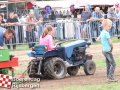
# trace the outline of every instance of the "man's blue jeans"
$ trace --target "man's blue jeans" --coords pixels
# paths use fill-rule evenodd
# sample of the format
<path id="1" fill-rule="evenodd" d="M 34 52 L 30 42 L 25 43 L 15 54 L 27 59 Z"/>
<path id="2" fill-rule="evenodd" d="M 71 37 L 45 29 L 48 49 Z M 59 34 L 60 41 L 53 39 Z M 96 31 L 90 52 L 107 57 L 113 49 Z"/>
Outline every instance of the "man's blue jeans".
<path id="1" fill-rule="evenodd" d="M 116 27 L 112 26 L 109 32 L 110 34 L 110 36 L 114 36 L 115 32 L 115 28 Z"/>

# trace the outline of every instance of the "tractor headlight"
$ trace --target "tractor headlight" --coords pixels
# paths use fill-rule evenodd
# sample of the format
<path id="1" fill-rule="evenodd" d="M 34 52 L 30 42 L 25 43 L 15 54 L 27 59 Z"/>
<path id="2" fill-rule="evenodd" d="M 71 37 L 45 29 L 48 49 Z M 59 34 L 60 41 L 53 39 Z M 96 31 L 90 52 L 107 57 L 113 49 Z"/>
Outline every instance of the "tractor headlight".
<path id="1" fill-rule="evenodd" d="M 34 51 L 34 47 L 32 47 L 32 51 Z"/>
<path id="2" fill-rule="evenodd" d="M 44 50 L 47 51 L 49 49 L 46 47 L 44 47 Z"/>

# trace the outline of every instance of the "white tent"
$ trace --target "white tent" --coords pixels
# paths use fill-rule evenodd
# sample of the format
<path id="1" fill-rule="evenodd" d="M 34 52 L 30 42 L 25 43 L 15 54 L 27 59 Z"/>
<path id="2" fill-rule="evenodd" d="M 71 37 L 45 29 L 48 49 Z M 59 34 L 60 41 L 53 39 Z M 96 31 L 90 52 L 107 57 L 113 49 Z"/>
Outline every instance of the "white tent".
<path id="1" fill-rule="evenodd" d="M 86 4 L 95 5 L 115 5 L 117 2 L 120 3 L 120 0 L 67 0 L 65 1 L 69 1 L 76 5 L 83 6 L 88 5 Z"/>

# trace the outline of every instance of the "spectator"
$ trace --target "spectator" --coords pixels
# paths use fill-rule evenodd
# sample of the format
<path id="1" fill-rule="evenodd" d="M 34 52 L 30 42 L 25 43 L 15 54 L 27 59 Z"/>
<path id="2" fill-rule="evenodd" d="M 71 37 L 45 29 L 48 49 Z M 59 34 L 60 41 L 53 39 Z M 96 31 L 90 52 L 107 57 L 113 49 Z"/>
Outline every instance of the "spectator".
<path id="1" fill-rule="evenodd" d="M 94 12 L 92 13 L 92 17 L 93 17 L 95 21 L 93 21 L 91 22 L 92 26 L 91 24 L 92 36 L 93 37 L 92 40 L 94 42 L 96 42 L 95 37 L 98 37 L 100 34 L 100 24 L 103 19 L 104 19 L 102 13 L 100 12 L 100 8 L 98 7 L 96 7 Z M 102 31 L 102 28 L 101 29 Z"/>
<path id="2" fill-rule="evenodd" d="M 79 15 L 81 11 L 79 9 L 77 12 L 77 15 Z"/>
<path id="3" fill-rule="evenodd" d="M 116 27 L 118 38 L 119 40 L 120 36 L 120 24 L 119 26 L 120 22 L 120 11 L 118 7 L 116 10 L 116 14 L 118 19 L 116 21 Z"/>
<path id="4" fill-rule="evenodd" d="M 56 17 L 53 10 L 51 10 L 51 14 L 49 19 L 53 21 L 54 20 L 56 20 Z"/>
<path id="5" fill-rule="evenodd" d="M 81 34 L 82 38 L 85 38 L 86 36 L 86 31 L 88 26 L 88 22 L 92 20 L 93 20 L 91 12 L 88 11 L 88 6 L 85 6 L 85 12 L 84 10 L 81 14 L 80 21 L 82 21 L 81 26 L 82 29 Z"/>
<path id="6" fill-rule="evenodd" d="M 60 13 L 60 18 L 63 18 L 63 14 L 61 10 L 60 9 L 59 15 Z"/>
<path id="7" fill-rule="evenodd" d="M 95 21 L 96 20 L 102 21 L 104 19 L 99 7 L 96 7 L 94 12 L 92 14 L 92 18 L 93 16 Z"/>
<path id="8" fill-rule="evenodd" d="M 117 7 L 116 12 L 117 18 L 120 19 L 120 9 L 118 8 Z"/>
<path id="9" fill-rule="evenodd" d="M 43 19 L 46 20 L 47 20 L 48 17 L 46 11 L 43 11 Z"/>
<path id="10" fill-rule="evenodd" d="M 66 12 L 68 17 L 70 14 L 69 10 L 66 10 L 68 11 Z"/>
<path id="11" fill-rule="evenodd" d="M 45 25 L 46 24 L 48 20 L 48 16 L 46 12 L 47 11 L 43 11 L 42 13 L 43 19 L 43 24 Z"/>
<path id="12" fill-rule="evenodd" d="M 39 39 L 42 33 L 43 27 L 43 16 L 41 15 L 39 16 L 39 20 L 38 33 L 38 34 Z"/>
<path id="13" fill-rule="evenodd" d="M 55 15 L 58 15 L 58 11 L 55 11 Z"/>
<path id="14" fill-rule="evenodd" d="M 111 7 L 109 12 L 107 14 L 107 18 L 111 20 L 112 22 L 112 26 L 110 32 L 110 36 L 113 36 L 115 32 L 116 24 L 117 15 L 116 14 L 114 10 L 114 7 Z"/>
<path id="15" fill-rule="evenodd" d="M 39 7 L 35 5 L 33 7 L 34 14 L 36 19 L 39 20 Z"/>
<path id="16" fill-rule="evenodd" d="M 26 19 L 26 24 L 28 24 L 26 27 L 26 37 L 27 41 L 29 44 L 29 48 L 34 47 L 36 41 L 35 30 L 38 23 L 37 19 L 34 17 L 34 12 L 30 12 L 28 17 Z"/>
<path id="17" fill-rule="evenodd" d="M 3 21 L 3 16 L 4 15 L 0 14 L 0 26 L 5 26 L 8 25 L 4 22 L 6 21 Z"/>
<path id="18" fill-rule="evenodd" d="M 5 17 L 4 19 L 5 15 L 3 11 L 2 13 L 1 13 L 3 17 L 3 21 L 6 22 Z"/>
<path id="19" fill-rule="evenodd" d="M 15 31 L 15 35 L 13 39 L 12 40 L 12 44 L 15 44 L 13 46 L 13 50 L 17 49 L 16 48 L 16 44 L 15 46 L 17 39 L 18 41 L 18 27 L 15 26 L 19 25 L 19 22 L 17 18 L 15 18 L 14 13 L 15 12 L 10 12 L 9 17 L 7 20 L 7 25 L 8 23 L 9 28 L 13 28 Z M 7 45 L 8 49 L 11 49 L 10 45 Z M 7 40 L 7 44 L 10 44 L 9 40 L 8 42 Z"/>
<path id="20" fill-rule="evenodd" d="M 63 10 L 63 16 L 66 16 L 67 15 L 65 10 Z"/>

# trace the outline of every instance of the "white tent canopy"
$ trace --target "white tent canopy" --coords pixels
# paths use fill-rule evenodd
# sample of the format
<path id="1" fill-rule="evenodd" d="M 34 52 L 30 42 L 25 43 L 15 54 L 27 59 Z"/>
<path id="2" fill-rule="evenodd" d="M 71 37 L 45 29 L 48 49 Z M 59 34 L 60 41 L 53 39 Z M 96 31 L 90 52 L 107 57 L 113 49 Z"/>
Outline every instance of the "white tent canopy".
<path id="1" fill-rule="evenodd" d="M 64 0 L 62 1 L 36 1 L 32 2 L 33 4 L 39 6 L 41 8 L 43 8 L 48 5 L 52 7 L 53 8 L 69 8 L 70 6 L 70 5 L 74 4 L 76 8 L 77 7 L 84 6 L 88 4 L 93 5 L 115 5 L 116 3 L 120 3 L 120 0 Z"/>
<path id="2" fill-rule="evenodd" d="M 41 8 L 43 8 L 48 5 L 52 7 L 53 8 L 66 8 L 70 7 L 70 2 L 66 0 L 67 1 L 41 1 L 31 2 L 34 4 L 40 7 Z"/>
<path id="3" fill-rule="evenodd" d="M 88 5 L 86 4 L 95 5 L 115 5 L 116 3 L 120 3 L 120 0 L 66 0 L 69 1 L 76 5 L 83 6 Z"/>

